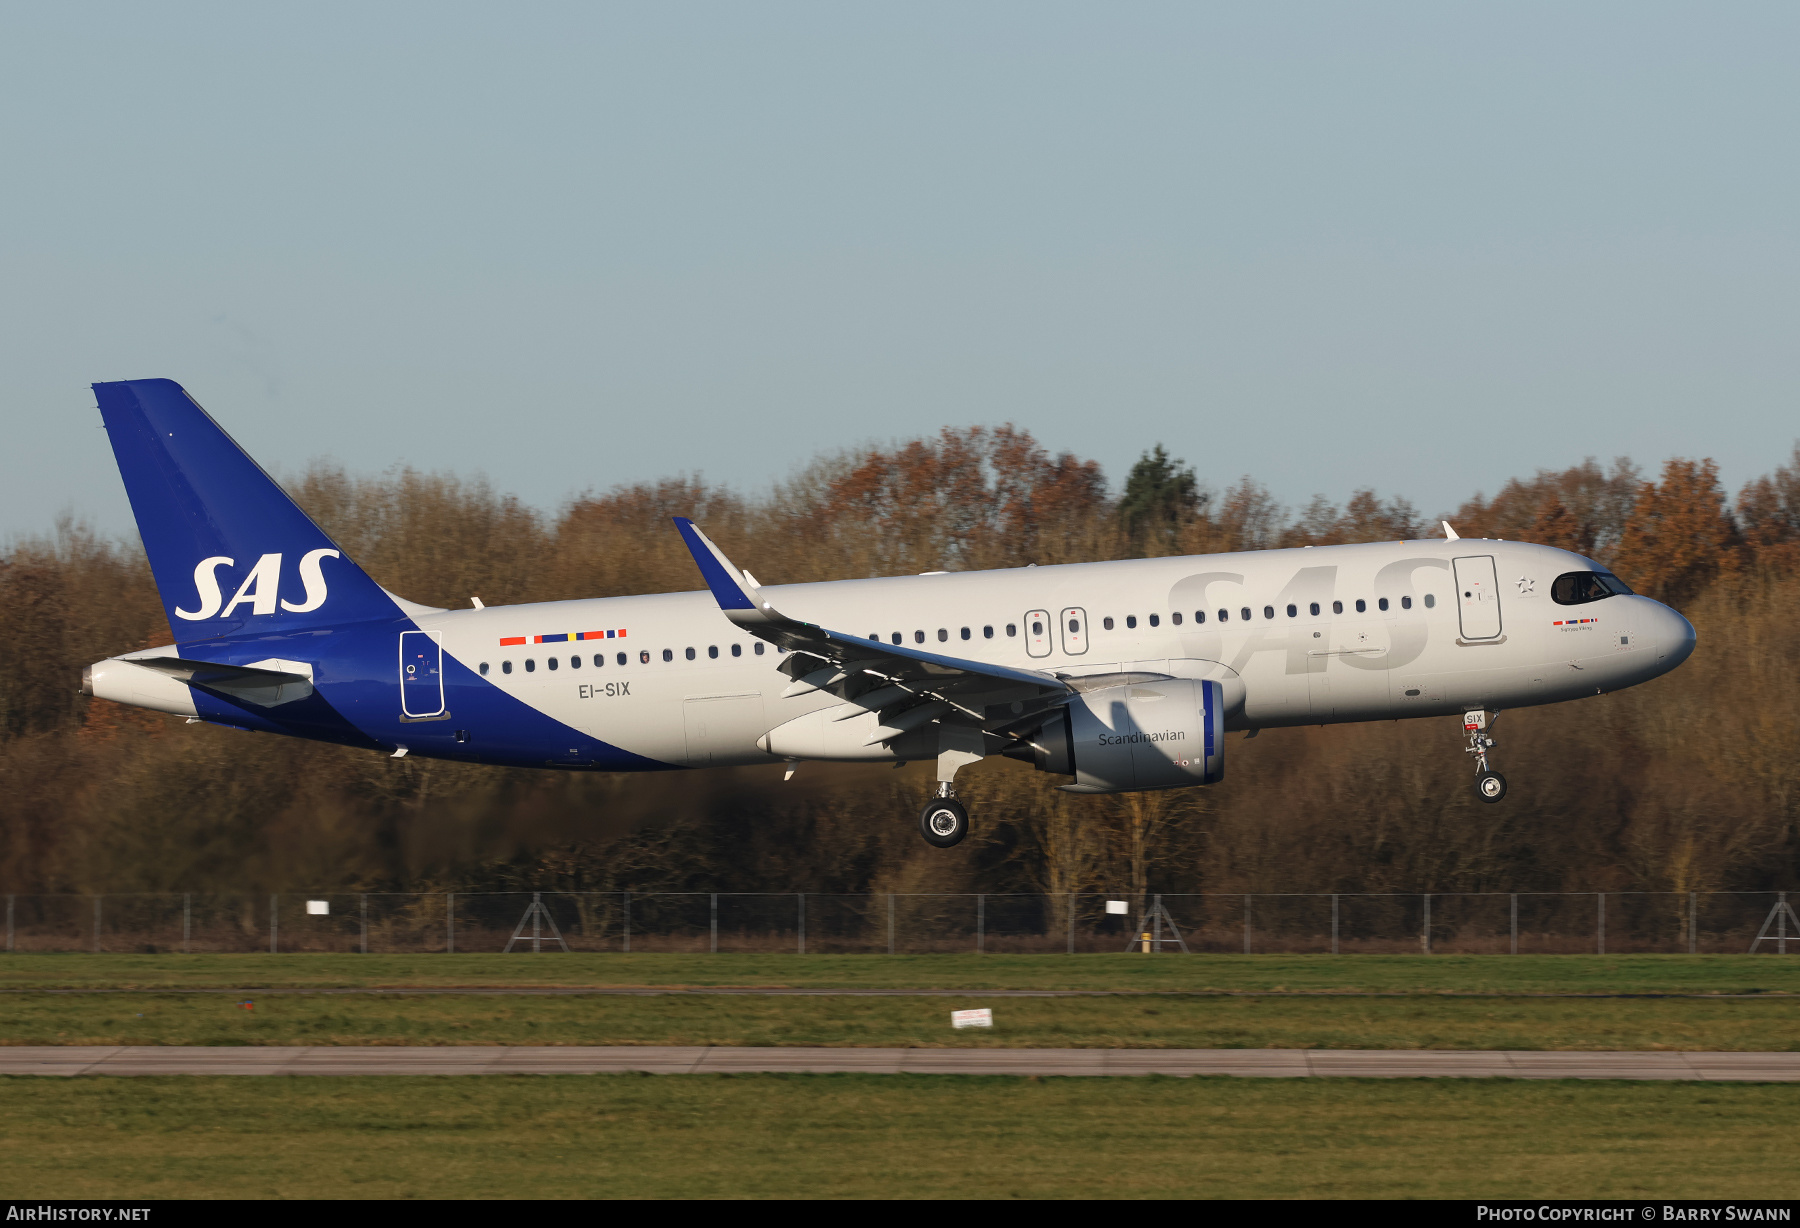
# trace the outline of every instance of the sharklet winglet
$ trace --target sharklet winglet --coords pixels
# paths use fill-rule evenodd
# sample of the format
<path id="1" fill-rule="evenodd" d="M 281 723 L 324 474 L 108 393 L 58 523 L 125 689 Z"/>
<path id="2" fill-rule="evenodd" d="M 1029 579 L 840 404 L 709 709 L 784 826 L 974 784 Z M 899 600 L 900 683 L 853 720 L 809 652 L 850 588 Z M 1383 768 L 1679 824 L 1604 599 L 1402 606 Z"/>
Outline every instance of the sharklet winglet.
<path id="1" fill-rule="evenodd" d="M 758 609 L 761 603 L 757 601 L 754 587 L 745 580 L 744 575 L 702 531 L 687 517 L 673 517 L 674 521 L 710 590 L 723 611 Z"/>

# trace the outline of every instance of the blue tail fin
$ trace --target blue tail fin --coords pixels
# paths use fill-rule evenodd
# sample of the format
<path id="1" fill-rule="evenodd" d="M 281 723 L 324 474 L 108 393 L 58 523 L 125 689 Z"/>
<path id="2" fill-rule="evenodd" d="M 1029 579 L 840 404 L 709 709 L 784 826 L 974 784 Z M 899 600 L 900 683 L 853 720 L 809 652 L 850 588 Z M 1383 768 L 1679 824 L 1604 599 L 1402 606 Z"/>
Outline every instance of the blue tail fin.
<path id="1" fill-rule="evenodd" d="M 401 610 L 173 380 L 153 379 L 94 384 L 94 390 L 158 588 L 178 643 L 243 634 L 277 633 L 398 616 Z"/>

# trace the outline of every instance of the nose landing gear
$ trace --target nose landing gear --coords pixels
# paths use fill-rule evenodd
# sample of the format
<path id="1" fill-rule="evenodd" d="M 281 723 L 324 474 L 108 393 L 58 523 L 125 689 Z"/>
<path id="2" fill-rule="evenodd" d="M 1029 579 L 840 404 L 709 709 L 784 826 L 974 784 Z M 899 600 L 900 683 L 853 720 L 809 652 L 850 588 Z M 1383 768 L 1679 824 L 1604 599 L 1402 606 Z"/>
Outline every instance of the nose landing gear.
<path id="1" fill-rule="evenodd" d="M 1475 785 L 1477 796 L 1485 803 L 1498 803 L 1507 793 L 1507 783 L 1503 775 L 1491 769 L 1488 760 L 1488 752 L 1498 744 L 1485 732 L 1493 720 L 1497 720 L 1498 712 L 1491 717 L 1485 710 L 1472 710 L 1464 714 L 1464 728 L 1470 742 L 1464 752 L 1476 756 L 1477 775 Z"/>

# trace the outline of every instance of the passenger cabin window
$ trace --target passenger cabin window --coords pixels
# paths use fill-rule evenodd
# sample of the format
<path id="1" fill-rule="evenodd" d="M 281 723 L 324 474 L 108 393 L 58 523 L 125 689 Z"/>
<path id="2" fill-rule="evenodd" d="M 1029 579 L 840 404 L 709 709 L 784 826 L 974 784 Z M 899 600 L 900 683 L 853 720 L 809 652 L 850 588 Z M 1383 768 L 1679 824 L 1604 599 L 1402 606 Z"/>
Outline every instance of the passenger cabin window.
<path id="1" fill-rule="evenodd" d="M 605 664 L 605 655 L 602 653 L 595 653 L 593 659 L 594 668 L 602 668 Z"/>
<path id="2" fill-rule="evenodd" d="M 639 654 L 640 663 L 649 663 L 651 659 L 651 653 L 647 650 L 641 650 Z"/>
<path id="3" fill-rule="evenodd" d="M 1017 633 L 1016 624 L 1005 624 L 1005 633 L 1007 637 L 1014 637 Z"/>
<path id="4" fill-rule="evenodd" d="M 970 627 L 965 626 L 960 628 L 960 638 L 964 641 L 969 641 L 972 637 L 972 632 Z"/>
<path id="5" fill-rule="evenodd" d="M 759 641 L 753 645 L 753 650 L 755 655 L 764 655 L 765 650 L 765 646 L 763 642 Z"/>
<path id="6" fill-rule="evenodd" d="M 1358 613 L 1366 612 L 1366 601 L 1363 599 L 1357 599 L 1355 602 L 1355 611 Z"/>
<path id="7" fill-rule="evenodd" d="M 1334 600 L 1332 604 L 1332 609 L 1334 614 L 1341 614 L 1345 611 L 1341 600 Z"/>
<path id="8" fill-rule="evenodd" d="M 914 635 L 915 642 L 920 644 L 924 643 L 926 638 L 925 633 L 921 630 L 915 630 Z"/>
<path id="9" fill-rule="evenodd" d="M 1173 612 L 1171 616 L 1173 625 L 1180 626 L 1183 621 L 1183 615 L 1179 612 Z"/>
<path id="10" fill-rule="evenodd" d="M 898 645 L 903 644 L 903 633 L 897 631 L 891 634 L 891 640 L 893 644 Z"/>
<path id="11" fill-rule="evenodd" d="M 1149 625 L 1153 628 L 1159 626 L 1160 620 L 1159 615 L 1155 614 L 1150 614 L 1148 618 Z"/>
<path id="12" fill-rule="evenodd" d="M 984 625 L 983 630 L 983 638 L 990 639 L 994 638 L 994 629 L 992 625 Z"/>
<path id="13" fill-rule="evenodd" d="M 1286 607 L 1286 613 L 1289 618 L 1293 618 L 1297 616 L 1297 606 L 1290 602 Z"/>
<path id="14" fill-rule="evenodd" d="M 1570 572 L 1557 577 L 1551 587 L 1551 595 L 1554 602 L 1561 605 L 1577 605 L 1602 600 L 1613 595 L 1630 595 L 1632 591 L 1614 575 L 1604 572 Z"/>
<path id="15" fill-rule="evenodd" d="M 708 655 L 709 659 L 717 659 L 719 655 L 719 651 L 717 646 L 708 646 Z"/>
<path id="16" fill-rule="evenodd" d="M 582 662 L 580 656 L 572 656 L 570 659 L 570 667 L 573 669 L 577 669 L 581 668 Z"/>
<path id="17" fill-rule="evenodd" d="M 535 660 L 528 658 L 524 661 L 526 672 L 535 672 Z"/>
<path id="18" fill-rule="evenodd" d="M 938 642 L 947 642 L 949 638 L 948 630 L 944 628 L 939 628 L 937 634 Z"/>
<path id="19" fill-rule="evenodd" d="M 696 655 L 695 649 L 691 647 L 685 648 L 685 659 L 690 660 L 694 660 Z"/>
<path id="20" fill-rule="evenodd" d="M 1126 617 L 1126 625 L 1128 629 L 1135 629 L 1137 625 L 1137 620 L 1135 615 Z"/>
<path id="21" fill-rule="evenodd" d="M 1315 602 L 1309 604 L 1309 614 L 1315 617 L 1321 615 L 1321 607 L 1319 603 Z"/>
<path id="22" fill-rule="evenodd" d="M 1378 607 L 1380 611 L 1387 611 L 1389 608 L 1389 599 L 1385 597 L 1378 599 Z"/>
<path id="23" fill-rule="evenodd" d="M 1264 613 L 1265 619 L 1273 619 L 1275 616 L 1275 612 L 1273 606 L 1264 606 Z"/>
<path id="24" fill-rule="evenodd" d="M 1229 620 L 1229 611 L 1225 609 L 1220 609 L 1217 614 L 1219 622 L 1224 622 Z"/>
<path id="25" fill-rule="evenodd" d="M 1423 599 L 1425 608 L 1434 608 L 1436 603 L 1434 594 L 1426 594 Z"/>
<path id="26" fill-rule="evenodd" d="M 671 662 L 673 659 L 673 653 L 671 649 L 664 649 L 661 654 L 663 662 Z"/>
<path id="27" fill-rule="evenodd" d="M 1113 617 L 1109 616 L 1103 618 L 1103 629 L 1108 630 L 1113 630 L 1115 625 Z"/>
<path id="28" fill-rule="evenodd" d="M 1401 599 L 1401 605 L 1402 609 L 1410 609 L 1412 606 L 1412 600 L 1410 596 L 1403 596 Z"/>
<path id="29" fill-rule="evenodd" d="M 1252 618 L 1252 610 L 1248 607 L 1243 607 L 1240 611 L 1241 620 L 1248 621 Z"/>
<path id="30" fill-rule="evenodd" d="M 484 677 L 488 675 L 489 671 L 489 663 L 485 662 L 482 662 L 479 667 L 479 674 Z"/>
<path id="31" fill-rule="evenodd" d="M 1034 637 L 1043 635 L 1043 626 L 1041 621 L 1034 620 L 1031 624 L 1031 633 Z"/>
<path id="32" fill-rule="evenodd" d="M 559 665 L 559 659 L 555 657 L 547 658 L 547 668 L 552 671 L 558 670 Z"/>
<path id="33" fill-rule="evenodd" d="M 1194 616 L 1196 624 L 1204 624 L 1206 621 L 1206 612 L 1203 610 L 1196 610 Z"/>
<path id="34" fill-rule="evenodd" d="M 616 655 L 616 663 L 621 666 L 628 664 L 628 657 L 626 653 L 621 652 Z M 647 660 L 647 653 L 644 658 Z"/>
<path id="35" fill-rule="evenodd" d="M 742 645 L 734 643 L 731 647 L 731 654 L 734 658 L 742 656 Z"/>
<path id="36" fill-rule="evenodd" d="M 509 674 L 513 672 L 512 662 L 509 660 L 502 662 L 502 670 L 503 674 Z"/>

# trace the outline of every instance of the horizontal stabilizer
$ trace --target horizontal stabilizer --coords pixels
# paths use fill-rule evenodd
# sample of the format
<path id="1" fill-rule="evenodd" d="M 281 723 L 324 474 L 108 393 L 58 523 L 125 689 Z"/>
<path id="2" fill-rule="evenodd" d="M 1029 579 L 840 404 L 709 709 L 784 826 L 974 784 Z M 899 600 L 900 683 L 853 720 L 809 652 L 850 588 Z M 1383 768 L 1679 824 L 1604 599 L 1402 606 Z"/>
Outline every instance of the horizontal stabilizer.
<path id="1" fill-rule="evenodd" d="M 239 666 L 172 657 L 132 657 L 130 664 L 161 673 L 192 686 L 264 707 L 272 707 L 306 698 L 314 692 L 310 665 L 272 661 L 253 666 Z M 281 665 L 281 669 L 262 668 L 263 665 Z"/>

